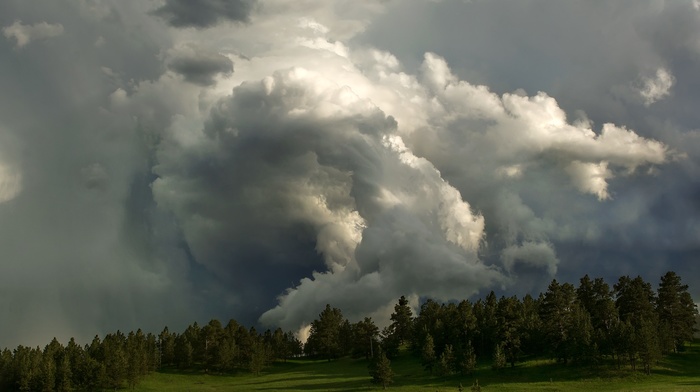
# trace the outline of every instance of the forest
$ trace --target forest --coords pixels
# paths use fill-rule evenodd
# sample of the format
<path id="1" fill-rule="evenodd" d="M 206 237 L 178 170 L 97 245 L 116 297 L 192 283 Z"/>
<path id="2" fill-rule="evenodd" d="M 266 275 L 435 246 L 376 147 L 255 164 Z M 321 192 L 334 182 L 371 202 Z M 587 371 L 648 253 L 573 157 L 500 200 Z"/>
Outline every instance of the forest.
<path id="1" fill-rule="evenodd" d="M 340 309 L 327 305 L 312 323 L 307 341 L 303 343 L 291 332 L 280 329 L 258 332 L 254 327 L 248 328 L 231 319 L 226 325 L 214 319 L 201 327 L 196 321 L 181 332 L 172 332 L 166 327 L 156 335 L 139 330 L 126 333 L 116 331 L 82 346 L 72 339 L 65 345 L 54 339 L 43 348 L 19 346 L 12 350 L 6 348 L 0 352 L 0 391 L 91 391 L 133 388 L 149 373 L 158 371 L 185 372 L 197 371 L 212 374 L 259 374 L 274 363 L 295 358 L 312 358 L 330 361 L 343 357 L 364 358 L 369 364 L 368 379 L 386 388 L 392 382 L 391 359 L 406 349 L 419 360 L 425 372 L 440 376 L 472 373 L 478 362 L 487 361 L 496 372 L 529 358 L 548 358 L 566 366 L 584 366 L 588 369 L 627 368 L 647 375 L 664 355 L 684 350 L 696 331 L 697 306 L 677 273 L 670 271 L 661 277 L 656 290 L 640 277 L 622 276 L 611 286 L 602 279 L 583 276 L 577 285 L 552 281 L 545 292 L 535 296 L 497 298 L 494 292 L 474 301 L 440 303 L 426 298 L 415 315 L 406 297 L 399 298 L 390 319 L 390 324 L 381 330 L 369 316 L 354 323 L 345 318 Z"/>

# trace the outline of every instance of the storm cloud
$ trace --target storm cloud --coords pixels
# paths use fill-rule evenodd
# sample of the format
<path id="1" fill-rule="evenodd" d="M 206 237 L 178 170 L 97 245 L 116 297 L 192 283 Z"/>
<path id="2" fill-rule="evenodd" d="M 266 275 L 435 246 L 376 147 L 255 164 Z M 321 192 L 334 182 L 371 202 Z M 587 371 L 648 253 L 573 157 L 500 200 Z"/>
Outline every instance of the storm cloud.
<path id="1" fill-rule="evenodd" d="M 172 27 L 184 27 L 207 28 L 223 21 L 243 22 L 248 20 L 250 14 L 255 4 L 255 0 L 166 0 L 165 4 L 152 12 L 168 22 Z"/>
<path id="2" fill-rule="evenodd" d="M 175 51 L 171 55 L 171 59 L 168 64 L 169 69 L 183 76 L 186 81 L 203 86 L 209 86 L 216 83 L 215 78 L 218 74 L 226 76 L 230 75 L 233 71 L 233 62 L 227 57 L 218 53 L 210 52 L 197 48 L 185 47 Z"/>
<path id="3" fill-rule="evenodd" d="M 680 274 L 697 300 L 700 295 L 700 271 L 695 257 L 700 246 L 700 138 L 698 104 L 700 53 L 700 14 L 694 1 L 600 3 L 535 0 L 527 2 L 442 0 L 438 2 L 360 1 L 166 1 L 132 2 L 96 0 L 33 3 L 11 0 L 0 6 L 0 204 L 0 312 L 0 345 L 35 344 L 76 336 L 81 342 L 114 329 L 176 330 L 193 321 L 235 318 L 246 324 L 302 330 L 328 302 L 354 321 L 366 315 L 385 323 L 397 298 L 451 300 L 474 298 L 491 290 L 516 294 L 541 292 L 552 278 L 571 282 L 586 274 L 611 280 L 623 274 L 641 274 L 654 283 L 669 268 Z"/>

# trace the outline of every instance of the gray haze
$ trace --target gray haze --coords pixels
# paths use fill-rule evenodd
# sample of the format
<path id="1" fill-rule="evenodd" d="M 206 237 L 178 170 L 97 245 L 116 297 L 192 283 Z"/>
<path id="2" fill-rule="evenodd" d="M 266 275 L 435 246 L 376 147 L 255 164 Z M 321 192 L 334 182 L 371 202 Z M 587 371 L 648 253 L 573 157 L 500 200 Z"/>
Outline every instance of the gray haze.
<path id="1" fill-rule="evenodd" d="M 7 0 L 0 5 L 0 312 L 0 346 L 46 344 L 54 335 L 63 341 L 73 335 L 81 341 L 116 329 L 179 330 L 191 322 L 235 318 L 247 324 L 301 330 L 330 302 L 353 320 L 368 314 L 383 322 L 399 296 L 451 300 L 482 296 L 490 290 L 520 294 L 541 292 L 552 278 L 574 282 L 585 274 L 613 281 L 622 274 L 641 275 L 655 285 L 666 270 L 676 270 L 700 299 L 700 113 L 700 6 L 697 1 L 629 1 L 594 3 L 571 1 L 386 1 L 178 1 L 67 0 L 63 2 Z"/>

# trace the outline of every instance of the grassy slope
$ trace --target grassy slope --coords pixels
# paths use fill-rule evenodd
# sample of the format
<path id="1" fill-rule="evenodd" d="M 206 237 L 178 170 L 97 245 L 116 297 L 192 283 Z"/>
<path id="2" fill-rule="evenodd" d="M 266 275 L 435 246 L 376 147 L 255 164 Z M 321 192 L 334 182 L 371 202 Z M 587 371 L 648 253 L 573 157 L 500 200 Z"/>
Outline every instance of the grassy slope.
<path id="1" fill-rule="evenodd" d="M 650 376 L 628 370 L 595 376 L 588 369 L 570 367 L 554 364 L 549 361 L 530 361 L 519 364 L 514 368 L 496 372 L 483 365 L 471 376 L 454 376 L 443 378 L 427 375 L 414 358 L 403 356 L 392 361 L 392 367 L 395 373 L 394 383 L 389 389 L 397 391 L 456 391 L 460 382 L 466 391 L 477 378 L 484 391 L 616 391 L 622 390 L 635 391 L 700 391 L 700 341 L 696 341 L 688 352 L 671 356 L 660 364 Z M 334 362 L 300 360 L 277 364 L 258 377 L 246 374 L 234 376 L 215 376 L 196 373 L 188 374 L 154 373 L 141 382 L 136 391 L 328 391 L 357 391 L 382 390 L 369 382 L 367 363 L 363 360 L 342 359 Z"/>

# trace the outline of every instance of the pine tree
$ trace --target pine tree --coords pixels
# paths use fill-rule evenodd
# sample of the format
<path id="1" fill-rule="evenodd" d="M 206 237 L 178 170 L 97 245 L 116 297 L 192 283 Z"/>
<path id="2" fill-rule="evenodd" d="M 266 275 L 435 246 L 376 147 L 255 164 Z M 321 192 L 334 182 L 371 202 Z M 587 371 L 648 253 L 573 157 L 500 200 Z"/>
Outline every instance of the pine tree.
<path id="1" fill-rule="evenodd" d="M 181 334 L 183 335 L 178 335 L 175 339 L 174 355 L 178 368 L 182 369 L 191 367 L 193 363 L 193 355 L 194 351 L 192 346 L 189 340 L 185 334 Z"/>
<path id="2" fill-rule="evenodd" d="M 59 360 L 56 371 L 56 392 L 69 392 L 73 390 L 71 381 L 72 376 L 69 356 L 62 352 Z"/>
<path id="3" fill-rule="evenodd" d="M 218 352 L 221 341 L 224 334 L 223 326 L 219 320 L 213 319 L 201 329 L 200 340 L 204 342 L 203 364 L 205 365 L 205 372 L 207 372 L 211 369 L 219 369 L 220 367 L 218 362 L 219 356 Z"/>
<path id="4" fill-rule="evenodd" d="M 125 378 L 130 389 L 134 388 L 138 382 L 141 375 L 142 362 L 145 362 L 145 353 L 143 350 L 141 339 L 132 331 L 127 336 L 125 351 L 127 362 Z"/>
<path id="5" fill-rule="evenodd" d="M 218 348 L 217 355 L 217 361 L 220 371 L 232 371 L 235 366 L 235 354 L 237 349 L 235 340 L 235 336 L 234 336 L 227 331 L 225 331 Z"/>
<path id="6" fill-rule="evenodd" d="M 644 320 L 641 325 L 636 334 L 636 339 L 635 343 L 639 357 L 641 363 L 644 371 L 647 375 L 651 373 L 651 368 L 661 357 L 661 350 L 660 350 L 656 326 L 654 322 L 648 320 Z"/>
<path id="7" fill-rule="evenodd" d="M 575 298 L 575 291 L 573 286 L 568 283 L 560 284 L 554 279 L 543 296 L 539 307 L 540 317 L 542 321 L 544 336 L 550 352 L 556 359 L 566 363 L 570 357 L 570 341 L 567 332 L 571 327 L 571 313 Z"/>
<path id="8" fill-rule="evenodd" d="M 433 340 L 432 335 L 428 334 L 425 339 L 425 341 L 421 353 L 421 363 L 425 370 L 432 374 L 432 372 L 437 360 L 434 343 Z"/>
<path id="9" fill-rule="evenodd" d="M 393 338 L 399 345 L 410 340 L 412 335 L 413 321 L 413 313 L 405 296 L 400 296 L 398 303 L 394 306 L 394 311 L 391 316 L 391 323 L 390 328 Z"/>
<path id="10" fill-rule="evenodd" d="M 41 385 L 40 390 L 46 392 L 50 392 L 54 390 L 56 383 L 56 371 L 57 357 L 62 353 L 63 349 L 59 342 L 54 338 L 45 348 L 41 358 L 40 367 L 39 384 Z"/>
<path id="11" fill-rule="evenodd" d="M 36 349 L 36 350 L 20 345 L 13 351 L 13 372 L 17 390 L 24 392 L 25 391 L 30 391 L 34 389 L 39 389 L 34 387 L 38 380 L 41 350 Z"/>
<path id="12" fill-rule="evenodd" d="M 258 338 L 253 342 L 250 358 L 248 365 L 249 371 L 256 376 L 260 374 L 266 365 L 267 354 L 265 344 Z"/>
<path id="13" fill-rule="evenodd" d="M 171 333 L 166 325 L 163 330 L 158 336 L 158 343 L 161 355 L 161 366 L 171 366 L 175 364 L 175 334 Z"/>
<path id="14" fill-rule="evenodd" d="M 542 322 L 539 315 L 539 301 L 528 294 L 522 299 L 522 322 L 520 331 L 521 333 L 521 346 L 523 351 L 530 354 L 539 355 L 544 353 L 544 347 L 543 343 L 544 339 L 544 335 L 542 326 Z"/>
<path id="15" fill-rule="evenodd" d="M 289 358 L 290 355 L 289 348 L 286 341 L 286 337 L 284 333 L 281 328 L 277 328 L 272 335 L 272 346 L 273 356 L 278 359 L 281 359 L 285 361 Z"/>
<path id="16" fill-rule="evenodd" d="M 458 369 L 462 374 L 467 375 L 472 373 L 476 367 L 476 355 L 473 347 L 469 341 L 466 346 L 461 352 L 458 356 L 459 358 Z"/>
<path id="17" fill-rule="evenodd" d="M 501 344 L 497 344 L 494 349 L 493 358 L 492 369 L 497 370 L 503 369 L 505 367 L 506 363 L 506 357 L 503 351 L 502 346 Z"/>
<path id="18" fill-rule="evenodd" d="M 383 389 L 386 389 L 389 384 L 393 383 L 393 371 L 391 368 L 391 363 L 383 351 L 379 350 L 379 351 L 372 362 L 369 366 L 369 373 L 372 378 L 372 382 L 379 385 L 382 385 Z"/>
<path id="19" fill-rule="evenodd" d="M 424 346 L 428 333 L 432 336 L 434 348 L 443 347 L 446 342 L 440 340 L 442 332 L 442 308 L 435 300 L 429 299 L 421 305 L 420 311 L 413 324 L 413 336 L 411 342 L 411 349 L 418 355 L 420 355 Z"/>
<path id="20" fill-rule="evenodd" d="M 341 354 L 340 332 L 344 319 L 340 310 L 327 304 L 325 309 L 319 314 L 319 318 L 312 322 L 309 336 L 305 348 L 308 354 L 313 355 L 318 355 L 330 361 L 331 359 L 336 358 Z"/>
<path id="21" fill-rule="evenodd" d="M 72 388 L 79 389 L 81 377 L 80 368 L 84 359 L 85 353 L 82 347 L 77 344 L 73 338 L 71 338 L 66 346 L 64 350 L 64 357 L 65 361 L 69 366 L 70 377 L 69 382 Z"/>
<path id="22" fill-rule="evenodd" d="M 151 333 L 146 334 L 146 351 L 148 368 L 148 372 L 153 372 L 160 368 L 160 363 L 161 359 L 160 350 L 157 341 L 157 337 Z"/>
<path id="23" fill-rule="evenodd" d="M 594 354 L 592 341 L 593 329 L 589 313 L 577 303 L 574 303 L 572 307 L 566 333 L 567 337 L 567 346 L 568 354 L 573 361 L 591 362 Z"/>
<path id="24" fill-rule="evenodd" d="M 0 353 L 0 390 L 10 390 L 13 383 L 13 360 L 12 353 L 9 349 L 5 348 Z"/>
<path id="25" fill-rule="evenodd" d="M 698 312 L 698 308 L 689 292 L 683 291 L 680 296 L 682 309 L 683 309 L 683 320 L 685 328 L 684 328 L 687 334 L 686 336 L 686 340 L 691 341 L 698 330 L 697 328 L 698 324 L 698 316 L 700 316 L 700 313 Z"/>
<path id="26" fill-rule="evenodd" d="M 492 290 L 486 297 L 485 301 L 479 300 L 474 304 L 474 314 L 476 317 L 476 327 L 477 339 L 474 343 L 477 354 L 483 357 L 487 357 L 493 353 L 492 348 L 498 343 L 497 332 L 498 323 L 496 314 L 498 301 L 495 294 Z"/>
<path id="27" fill-rule="evenodd" d="M 438 375 L 442 376 L 446 376 L 452 374 L 455 367 L 455 359 L 452 347 L 450 344 L 446 345 L 437 362 L 437 369 Z"/>
<path id="28" fill-rule="evenodd" d="M 338 333 L 338 338 L 339 350 L 336 357 L 344 356 L 349 354 L 352 355 L 354 350 L 355 338 L 355 332 L 354 325 L 349 322 L 346 318 L 341 324 Z"/>
<path id="29" fill-rule="evenodd" d="M 375 338 L 379 335 L 379 330 L 370 317 L 366 317 L 362 320 L 352 325 L 352 338 L 353 336 L 352 351 L 353 357 L 364 357 L 369 360 L 372 356 L 374 351 L 379 345 Z"/>
<path id="30" fill-rule="evenodd" d="M 656 300 L 654 292 L 650 284 L 646 282 L 639 276 L 633 279 L 628 276 L 619 277 L 618 283 L 614 286 L 616 294 L 616 305 L 620 318 L 624 321 L 629 321 L 636 330 L 640 328 L 642 321 L 654 319 L 656 315 L 655 306 Z"/>
<path id="31" fill-rule="evenodd" d="M 664 330 L 669 336 L 662 346 L 663 351 L 677 351 L 683 346 L 684 342 L 692 339 L 694 331 L 694 320 L 697 310 L 688 292 L 688 286 L 681 284 L 681 278 L 672 271 L 668 271 L 661 279 L 659 285 L 656 306 L 657 313 L 661 324 L 660 328 Z"/>
<path id="32" fill-rule="evenodd" d="M 520 332 L 522 321 L 522 307 L 520 301 L 515 297 L 502 297 L 499 301 L 497 306 L 498 338 L 501 342 L 502 348 L 507 361 L 514 367 L 515 363 L 518 359 L 521 345 Z"/>
<path id="33" fill-rule="evenodd" d="M 102 344 L 104 352 L 104 363 L 106 374 L 106 379 L 107 387 L 112 388 L 119 388 L 125 380 L 127 375 L 128 359 L 126 351 L 126 338 L 119 330 L 114 334 L 107 334 Z"/>

